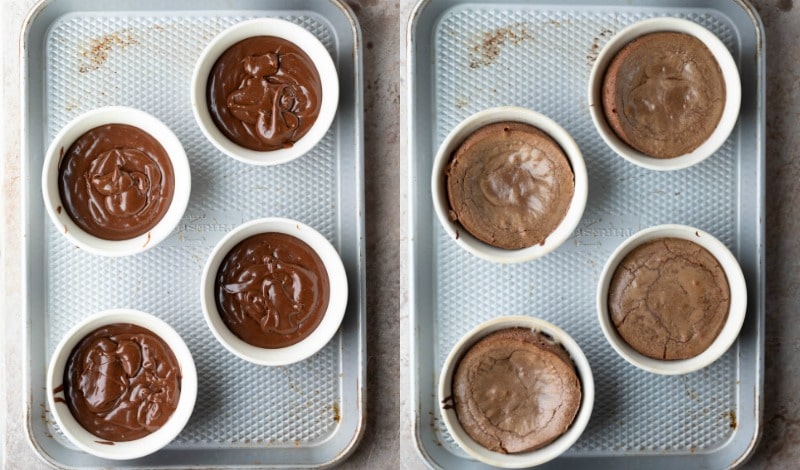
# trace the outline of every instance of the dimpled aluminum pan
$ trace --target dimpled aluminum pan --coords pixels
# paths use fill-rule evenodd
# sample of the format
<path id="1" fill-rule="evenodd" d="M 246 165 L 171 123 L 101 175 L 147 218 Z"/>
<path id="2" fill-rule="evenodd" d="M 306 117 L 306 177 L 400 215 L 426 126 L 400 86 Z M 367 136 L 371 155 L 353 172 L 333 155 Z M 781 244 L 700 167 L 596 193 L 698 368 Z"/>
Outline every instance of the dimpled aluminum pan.
<path id="1" fill-rule="evenodd" d="M 163 450 L 140 460 L 113 462 L 114 466 L 313 466 L 330 464 L 344 458 L 356 445 L 364 428 L 365 328 L 361 52 L 360 29 L 350 10 L 338 1 L 112 2 L 58 0 L 38 5 L 27 20 L 24 39 L 25 83 L 25 116 L 23 137 L 25 182 L 27 361 L 29 379 L 25 386 L 28 436 L 41 456 L 55 465 L 71 467 L 105 467 L 113 464 L 77 451 L 60 432 L 45 405 L 45 373 L 51 354 L 68 329 L 83 318 L 106 308 L 125 307 L 147 311 L 170 323 L 185 340 L 194 357 L 198 375 L 198 397 L 192 418 L 179 436 Z M 176 230 L 162 244 L 142 254 L 116 259 L 89 255 L 72 246 L 49 221 L 43 209 L 40 182 L 43 152 L 63 125 L 84 112 L 107 105 L 131 106 L 155 115 L 175 132 L 186 150 L 192 173 L 192 193 L 186 213 Z M 201 272 L 210 251 L 226 232 L 245 221 L 266 216 L 290 217 L 312 226 L 332 242 L 343 258 L 350 286 L 348 306 L 341 330 L 324 349 L 307 360 L 285 367 L 261 367 L 237 358 L 216 341 L 202 317 L 199 288 Z M 209 41 L 222 30 L 241 21 L 261 17 L 279 17 L 303 26 L 323 42 L 338 67 L 341 91 L 337 118 L 321 142 L 309 153 L 289 163 L 272 167 L 258 167 L 241 163 L 220 153 L 202 134 L 192 113 L 189 86 L 196 60 Z"/>
<path id="2" fill-rule="evenodd" d="M 468 331 L 483 321 L 502 315 L 535 315 L 560 326 L 580 344 L 592 367 L 597 389 L 593 415 L 579 442 L 545 468 L 724 468 L 740 464 L 755 447 L 760 431 L 763 373 L 764 271 L 764 63 L 763 32 L 759 18 L 749 4 L 733 1 L 645 1 L 619 2 L 565 1 L 552 3 L 509 1 L 499 4 L 432 0 L 418 4 L 408 23 L 409 143 L 407 192 L 409 204 L 409 311 L 412 327 L 412 379 L 416 445 L 427 462 L 434 467 L 467 469 L 484 467 L 459 449 L 443 425 L 436 400 L 437 381 L 444 361 L 454 344 Z M 589 199 L 583 219 L 571 238 L 555 252 L 537 260 L 515 265 L 499 265 L 478 259 L 457 246 L 442 229 L 432 210 L 430 175 L 433 157 L 442 140 L 461 120 L 480 110 L 500 105 L 524 106 L 551 117 L 570 133 L 583 152 L 589 176 Z M 592 124 L 587 103 L 588 76 L 599 51 L 617 31 L 636 21 L 659 16 L 673 16 L 695 21 L 718 35 L 740 66 L 743 90 L 740 121 L 727 142 L 711 157 L 686 171 L 658 172 L 637 167 L 615 154 L 602 140 Z M 626 237 L 643 228 L 664 223 L 688 224 L 710 232 L 728 246 L 740 262 L 746 277 L 749 303 L 746 320 L 739 339 L 719 361 L 696 373 L 672 377 L 658 376 L 634 368 L 615 353 L 603 335 L 596 318 L 595 296 L 599 275 L 608 256 Z"/>

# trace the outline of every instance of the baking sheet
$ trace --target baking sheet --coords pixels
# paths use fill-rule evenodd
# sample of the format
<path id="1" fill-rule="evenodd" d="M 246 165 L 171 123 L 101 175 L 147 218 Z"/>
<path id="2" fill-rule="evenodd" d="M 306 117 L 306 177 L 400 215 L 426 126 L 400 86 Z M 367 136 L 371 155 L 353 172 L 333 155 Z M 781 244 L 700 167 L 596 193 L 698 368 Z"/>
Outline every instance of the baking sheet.
<path id="1" fill-rule="evenodd" d="M 581 345 L 593 369 L 597 393 L 592 419 L 582 437 L 568 452 L 545 468 L 724 468 L 739 465 L 755 447 L 760 433 L 763 383 L 764 317 L 764 60 L 763 27 L 754 9 L 745 2 L 728 0 L 692 2 L 670 1 L 568 1 L 553 3 L 511 0 L 498 4 L 445 0 L 421 1 L 412 13 L 408 26 L 409 139 L 407 192 L 409 208 L 409 313 L 412 327 L 411 360 L 416 447 L 433 467 L 469 469 L 485 467 L 458 448 L 441 421 L 435 390 L 443 361 L 456 341 L 477 324 L 500 315 L 538 316 L 563 328 Z M 569 241 L 547 257 L 517 265 L 496 265 L 469 255 L 448 237 L 433 214 L 430 190 L 430 173 L 436 149 L 453 127 L 474 112 L 500 105 L 524 106 L 553 118 L 571 134 L 583 152 L 589 176 L 589 197 L 584 217 Z M 739 122 L 725 145 L 709 159 L 687 170 L 657 173 L 631 165 L 608 148 L 594 129 L 588 110 L 587 92 L 589 72 L 601 48 L 617 31 L 636 21 L 658 16 L 674 16 L 692 20 L 715 32 L 730 50 L 740 69 L 743 98 Z M 748 288 L 748 311 L 739 339 L 723 358 L 699 372 L 676 377 L 657 376 L 634 368 L 617 355 L 606 342 L 596 318 L 595 295 L 601 269 L 614 248 L 639 229 L 663 223 L 691 224 L 716 236 L 732 250 L 743 268 Z"/>
<path id="2" fill-rule="evenodd" d="M 23 158 L 24 166 L 25 272 L 28 380 L 24 385 L 28 414 L 26 425 L 30 440 L 41 457 L 54 465 L 71 467 L 142 466 L 316 466 L 336 463 L 354 449 L 364 429 L 365 377 L 365 312 L 361 32 L 352 11 L 338 0 L 308 2 L 270 1 L 192 2 L 57 0 L 38 4 L 26 21 L 23 35 L 24 89 Z M 198 373 L 199 391 L 193 416 L 181 434 L 163 450 L 142 459 L 122 462 L 105 461 L 77 451 L 61 434 L 45 406 L 44 373 L 55 346 L 72 324 L 97 311 L 117 307 L 137 308 L 163 318 L 181 334 L 193 354 Z M 155 115 L 172 129 L 184 145 L 192 170 L 192 192 L 189 205 L 177 229 L 162 244 L 143 254 L 116 259 L 88 255 L 69 244 L 46 217 L 42 204 L 40 181 L 43 154 L 53 137 L 66 123 L 86 111 L 108 105 L 131 106 Z M 244 221 L 267 216 L 292 217 L 317 229 L 339 250 L 350 285 L 349 302 L 341 330 L 321 352 L 302 362 L 286 367 L 261 367 L 236 358 L 215 341 L 203 318 L 199 300 L 200 273 L 210 251 L 226 232 Z M 279 17 L 305 27 L 323 42 L 337 66 L 341 88 L 337 118 L 323 140 L 308 154 L 293 162 L 273 167 L 256 167 L 235 161 L 216 150 L 201 133 L 192 113 L 189 92 L 191 74 L 201 51 L 216 34 L 239 21 L 259 17 Z"/>

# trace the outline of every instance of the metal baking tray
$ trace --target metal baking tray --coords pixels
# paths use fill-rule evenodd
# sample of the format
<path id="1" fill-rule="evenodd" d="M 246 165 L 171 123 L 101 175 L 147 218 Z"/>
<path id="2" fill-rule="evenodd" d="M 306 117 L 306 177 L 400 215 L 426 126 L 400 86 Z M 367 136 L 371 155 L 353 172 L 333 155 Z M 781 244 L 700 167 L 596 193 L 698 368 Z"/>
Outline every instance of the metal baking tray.
<path id="1" fill-rule="evenodd" d="M 409 105 L 406 195 L 408 200 L 408 308 L 411 325 L 411 380 L 416 445 L 423 458 L 433 467 L 467 469 L 484 467 L 458 448 L 442 424 L 435 389 L 444 359 L 458 339 L 477 324 L 502 314 L 539 316 L 563 328 L 581 345 L 592 367 L 596 384 L 596 399 L 591 420 L 580 440 L 564 455 L 544 468 L 725 468 L 740 465 L 754 449 L 760 436 L 763 392 L 764 328 L 764 160 L 765 104 L 764 31 L 756 11 L 746 1 L 726 0 L 679 1 L 675 0 L 564 0 L 559 2 L 522 0 L 478 3 L 454 0 L 423 0 L 412 10 L 407 31 Z M 551 117 L 570 133 L 583 152 L 589 176 L 589 199 L 582 221 L 568 242 L 544 258 L 517 265 L 496 265 L 470 255 L 451 241 L 434 216 L 429 188 L 433 154 L 448 132 L 460 121 L 479 110 L 500 105 L 516 105 L 530 108 Z M 587 102 L 588 77 L 597 53 L 615 32 L 635 21 L 658 16 L 676 16 L 698 22 L 719 36 L 738 63 L 744 91 L 740 119 L 730 138 L 712 157 L 690 169 L 657 173 L 632 165 L 611 151 L 593 128 Z M 719 361 L 696 373 L 670 377 L 652 375 L 630 366 L 608 346 L 596 319 L 595 294 L 600 271 L 611 251 L 633 232 L 662 223 L 684 223 L 713 233 L 735 253 L 745 274 L 749 296 L 746 320 L 739 339 Z"/>
<path id="2" fill-rule="evenodd" d="M 351 10 L 342 1 L 234 0 L 220 2 L 211 0 L 145 1 L 53 0 L 37 4 L 23 24 L 23 121 L 22 144 L 25 253 L 24 258 L 24 313 L 27 327 L 24 394 L 27 408 L 26 427 L 31 444 L 46 462 L 62 467 L 139 466 L 143 467 L 206 466 L 220 467 L 307 466 L 330 465 L 343 459 L 357 446 L 365 424 L 365 263 L 364 250 L 362 41 L 359 25 Z M 94 312 L 115 307 L 129 307 L 152 313 L 171 324 L 184 338 L 196 361 L 199 389 L 194 414 L 182 433 L 166 448 L 144 459 L 116 462 L 101 460 L 74 449 L 59 431 L 45 405 L 45 371 L 55 345 L 73 324 Z M 89 110 L 108 105 L 134 106 L 158 117 L 174 131 L 185 147 L 192 171 L 192 194 L 185 216 L 170 238 L 146 253 L 113 260 L 82 253 L 57 232 L 43 210 L 40 182 L 43 154 L 55 134 L 71 119 Z M 216 341 L 203 320 L 199 291 L 201 269 L 214 244 L 229 230 L 244 221 L 265 216 L 282 216 L 296 219 L 317 229 L 333 243 L 343 259 L 350 285 L 348 308 L 340 331 L 320 353 L 289 367 L 260 367 L 234 357 Z M 337 117 L 325 137 L 310 153 L 290 163 L 272 167 L 258 167 L 240 163 L 216 150 L 196 125 L 191 108 L 189 86 L 195 60 L 215 34 L 240 21 L 257 17 L 279 17 L 304 26 L 324 43 L 337 65 L 341 90 Z"/>

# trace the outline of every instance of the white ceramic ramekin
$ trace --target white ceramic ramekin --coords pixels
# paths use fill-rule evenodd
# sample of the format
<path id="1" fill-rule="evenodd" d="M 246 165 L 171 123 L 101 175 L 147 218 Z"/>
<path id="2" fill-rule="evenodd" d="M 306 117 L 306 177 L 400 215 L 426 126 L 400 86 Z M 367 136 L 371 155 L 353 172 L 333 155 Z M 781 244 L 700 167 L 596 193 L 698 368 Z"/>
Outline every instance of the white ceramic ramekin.
<path id="1" fill-rule="evenodd" d="M 288 162 L 303 155 L 313 148 L 324 136 L 332 124 L 338 107 L 339 93 L 338 73 L 331 57 L 324 45 L 313 35 L 305 29 L 287 21 L 275 18 L 262 18 L 241 22 L 223 31 L 212 40 L 201 54 L 194 69 L 191 81 L 191 99 L 192 107 L 197 123 L 204 134 L 215 147 L 227 155 L 245 163 L 260 165 L 274 165 Z M 218 59 L 228 48 L 245 39 L 257 36 L 273 36 L 287 40 L 295 44 L 309 56 L 316 67 L 321 79 L 322 91 L 322 100 L 319 114 L 315 122 L 306 134 L 290 147 L 269 151 L 257 151 L 246 148 L 231 141 L 215 125 L 209 112 L 206 94 L 208 78 L 212 68 Z"/>
<path id="2" fill-rule="evenodd" d="M 80 449 L 98 457 L 117 460 L 124 460 L 142 457 L 155 452 L 171 442 L 180 432 L 189 420 L 195 404 L 197 392 L 197 373 L 191 353 L 178 333 L 166 323 L 152 315 L 140 311 L 128 309 L 115 309 L 101 312 L 91 316 L 72 328 L 65 336 L 56 348 L 47 370 L 46 383 L 48 405 L 59 427 L 70 441 Z M 83 338 L 98 328 L 115 323 L 131 323 L 145 328 L 156 334 L 171 348 L 180 366 L 182 378 L 178 406 L 169 419 L 160 429 L 142 438 L 125 442 L 116 442 L 111 445 L 86 430 L 76 421 L 64 400 L 64 392 L 53 393 L 62 384 L 66 365 L 72 351 Z"/>
<path id="3" fill-rule="evenodd" d="M 576 442 L 587 426 L 593 407 L 595 395 L 593 375 L 588 361 L 578 344 L 565 332 L 551 323 L 537 318 L 521 316 L 508 316 L 493 319 L 483 323 L 472 329 L 457 342 L 446 359 L 439 377 L 438 398 L 444 423 L 447 429 L 458 445 L 471 456 L 486 464 L 504 468 L 523 468 L 543 464 L 559 456 Z M 523 453 L 505 454 L 489 450 L 477 443 L 465 432 L 457 418 L 456 410 L 451 405 L 453 375 L 460 360 L 473 345 L 492 332 L 513 327 L 526 328 L 549 335 L 564 347 L 572 360 L 581 383 L 581 405 L 573 423 L 567 431 L 551 443 L 540 449 Z"/>
<path id="4" fill-rule="evenodd" d="M 45 208 L 50 218 L 58 230 L 72 243 L 81 249 L 94 254 L 115 257 L 137 254 L 152 248 L 169 236 L 182 217 L 188 204 L 191 187 L 191 178 L 188 160 L 180 141 L 170 129 L 156 118 L 140 110 L 124 107 L 105 107 L 85 113 L 73 120 L 58 133 L 49 147 L 45 156 L 41 181 Z M 79 137 L 91 129 L 107 124 L 126 124 L 139 128 L 152 136 L 163 146 L 171 161 L 174 175 L 174 191 L 172 200 L 165 215 L 150 231 L 137 237 L 125 240 L 106 240 L 87 233 L 77 225 L 63 208 L 58 187 L 59 168 L 62 156 Z"/>
<path id="5" fill-rule="evenodd" d="M 487 109 L 472 115 L 457 125 L 444 140 L 434 158 L 431 179 L 431 190 L 435 212 L 444 229 L 457 244 L 472 254 L 486 260 L 497 263 L 517 263 L 535 259 L 553 251 L 568 239 L 580 221 L 586 205 L 588 190 L 588 179 L 584 160 L 578 146 L 568 133 L 554 121 L 543 115 L 525 108 L 506 106 Z M 520 249 L 512 250 L 495 247 L 479 240 L 473 236 L 458 223 L 451 221 L 448 215 L 450 207 L 447 192 L 445 169 L 459 145 L 470 135 L 482 127 L 497 122 L 505 121 L 520 122 L 534 126 L 555 140 L 567 156 L 574 175 L 574 194 L 565 217 L 552 233 L 546 238 L 543 244 Z"/>
<path id="6" fill-rule="evenodd" d="M 741 100 L 741 83 L 737 66 L 729 51 L 716 35 L 698 24 L 684 19 L 661 17 L 637 22 L 623 29 L 610 39 L 600 52 L 590 73 L 588 95 L 589 108 L 592 119 L 598 132 L 611 149 L 627 160 L 642 167 L 653 170 L 674 170 L 686 168 L 702 161 L 718 150 L 730 135 L 738 119 Z M 638 37 L 655 32 L 676 32 L 688 34 L 695 37 L 705 44 L 718 62 L 724 78 L 726 90 L 726 102 L 720 121 L 712 134 L 705 142 L 692 152 L 673 158 L 664 159 L 654 158 L 632 148 L 618 137 L 608 124 L 603 110 L 602 89 L 605 73 L 611 61 L 623 47 Z"/>
<path id="7" fill-rule="evenodd" d="M 324 347 L 338 331 L 345 314 L 348 296 L 348 286 L 345 270 L 340 257 L 333 245 L 320 233 L 308 226 L 294 220 L 282 218 L 264 218 L 246 222 L 230 232 L 215 246 L 208 259 L 203 270 L 200 287 L 201 303 L 205 319 L 213 334 L 221 344 L 236 356 L 259 365 L 275 366 L 292 364 L 308 358 Z M 328 306 L 320 323 L 311 334 L 297 343 L 286 347 L 270 349 L 257 347 L 244 341 L 231 332 L 220 317 L 215 300 L 215 278 L 226 255 L 240 242 L 253 235 L 272 232 L 288 234 L 297 238 L 309 245 L 320 257 L 328 274 L 330 286 L 330 296 Z"/>
<path id="8" fill-rule="evenodd" d="M 647 228 L 636 233 L 623 242 L 611 255 L 603 268 L 598 286 L 596 301 L 599 322 L 604 335 L 615 351 L 627 361 L 640 369 L 663 375 L 677 375 L 696 371 L 709 365 L 721 357 L 730 347 L 738 336 L 744 322 L 747 304 L 747 296 L 745 279 L 737 260 L 724 244 L 711 235 L 694 227 L 668 224 Z M 719 261 L 726 275 L 730 291 L 730 307 L 727 320 L 718 336 L 704 352 L 692 358 L 681 360 L 661 360 L 648 357 L 633 349 L 619 334 L 610 317 L 608 310 L 608 292 L 611 281 L 618 265 L 633 249 L 647 242 L 661 238 L 677 238 L 691 241 L 703 247 Z"/>

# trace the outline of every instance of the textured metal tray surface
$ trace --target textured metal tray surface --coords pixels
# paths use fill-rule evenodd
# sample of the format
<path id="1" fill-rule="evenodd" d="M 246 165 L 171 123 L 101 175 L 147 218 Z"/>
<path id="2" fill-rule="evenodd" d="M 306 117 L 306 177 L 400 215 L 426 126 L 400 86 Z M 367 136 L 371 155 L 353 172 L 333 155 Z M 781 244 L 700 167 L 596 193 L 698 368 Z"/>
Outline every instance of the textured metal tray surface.
<path id="1" fill-rule="evenodd" d="M 549 465 L 560 468 L 676 468 L 676 464 L 700 468 L 723 468 L 740 464 L 755 446 L 760 432 L 763 356 L 764 64 L 761 21 L 747 4 L 731 1 L 677 2 L 616 2 L 568 1 L 555 4 L 515 1 L 498 4 L 430 0 L 419 3 L 408 25 L 408 80 L 410 88 L 409 157 L 410 299 L 413 402 L 418 450 L 430 465 L 445 468 L 482 468 L 456 445 L 442 423 L 436 398 L 436 383 L 445 357 L 463 334 L 484 320 L 503 315 L 537 315 L 563 328 L 581 345 L 593 369 L 597 394 L 592 417 L 583 437 L 563 456 Z M 589 199 L 583 219 L 570 240 L 547 257 L 517 265 L 496 265 L 471 256 L 447 236 L 433 214 L 429 187 L 433 155 L 445 136 L 463 119 L 480 110 L 499 105 L 519 105 L 539 111 L 564 126 L 582 149 L 589 175 Z M 739 124 L 722 148 L 706 161 L 687 170 L 660 173 L 636 167 L 612 152 L 596 133 L 587 108 L 588 75 L 600 49 L 619 30 L 635 21 L 658 16 L 673 16 L 694 20 L 719 36 L 739 64 L 744 94 Z M 693 225 L 714 234 L 734 252 L 745 273 L 749 299 L 747 318 L 738 342 L 720 360 L 699 372 L 675 377 L 656 376 L 636 369 L 617 355 L 606 341 L 596 319 L 595 294 L 600 272 L 611 251 L 634 232 L 663 222 Z"/>
<path id="2" fill-rule="evenodd" d="M 24 136 L 26 235 L 26 272 L 29 379 L 25 391 L 29 412 L 27 428 L 34 447 L 47 461 L 60 466 L 107 466 L 111 463 L 77 451 L 60 432 L 45 405 L 44 375 L 51 353 L 68 329 L 82 318 L 107 308 L 128 307 L 150 312 L 170 323 L 184 337 L 197 365 L 199 391 L 193 416 L 181 434 L 162 451 L 140 460 L 113 463 L 122 466 L 315 466 L 335 463 L 355 447 L 364 428 L 365 326 L 361 54 L 360 31 L 349 9 L 337 1 L 231 1 L 223 11 L 215 2 L 120 2 L 66 1 L 43 3 L 28 19 L 24 41 L 26 112 Z M 168 240 L 144 254 L 114 260 L 82 253 L 57 232 L 44 213 L 39 182 L 44 150 L 63 126 L 82 113 L 106 105 L 127 105 L 151 113 L 168 125 L 183 143 L 192 171 L 192 195 L 184 218 Z M 236 358 L 217 342 L 203 320 L 199 299 L 200 272 L 211 250 L 227 231 L 244 221 L 265 216 L 291 217 L 314 227 L 333 243 L 342 256 L 351 288 L 343 328 L 321 352 L 302 362 L 286 367 L 260 367 Z M 296 161 L 273 167 L 257 167 L 237 162 L 217 151 L 196 126 L 189 97 L 190 77 L 198 55 L 217 33 L 240 21 L 257 17 L 281 17 L 306 28 L 322 41 L 336 62 L 341 86 L 339 110 L 331 129 L 313 150 Z"/>

